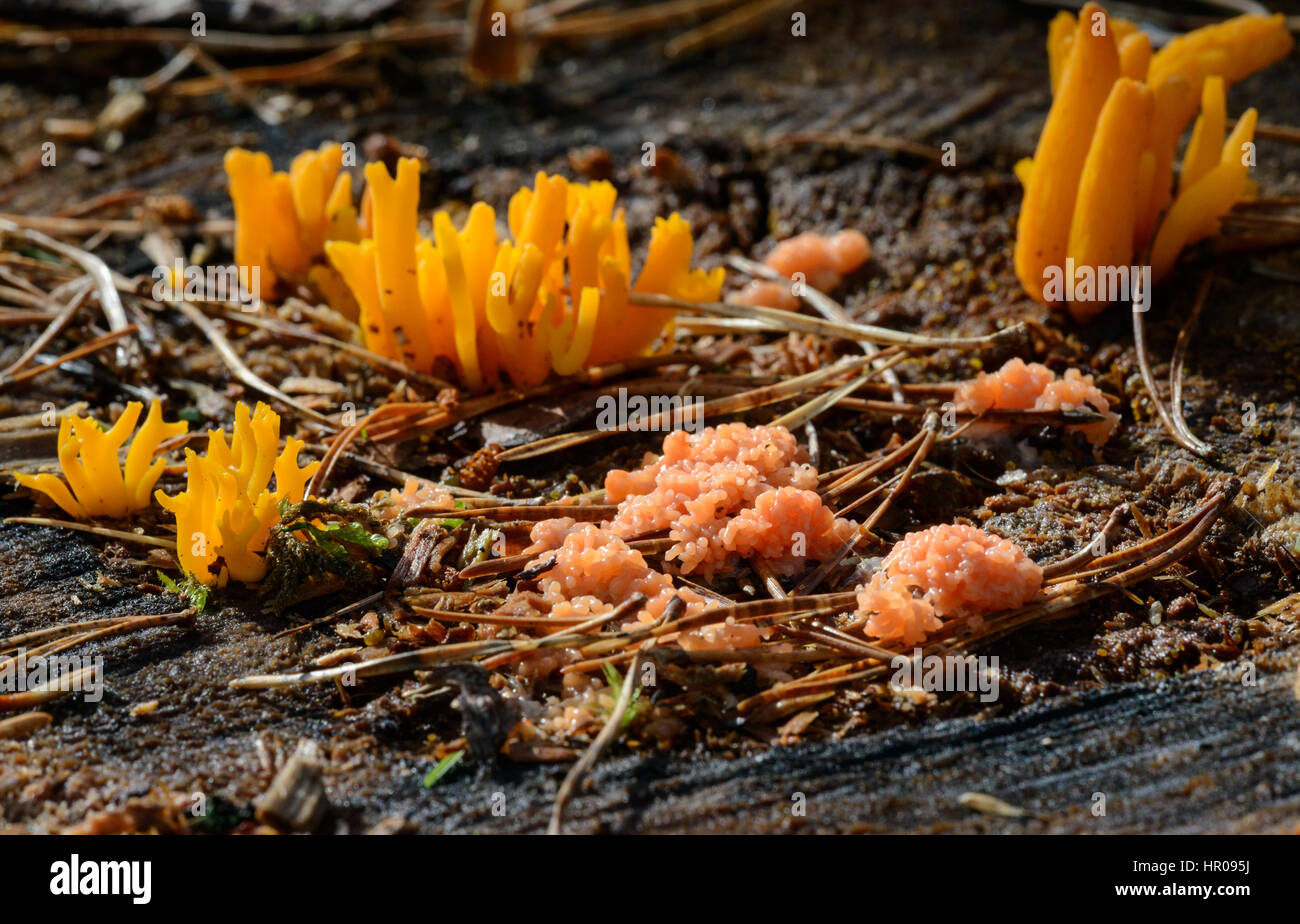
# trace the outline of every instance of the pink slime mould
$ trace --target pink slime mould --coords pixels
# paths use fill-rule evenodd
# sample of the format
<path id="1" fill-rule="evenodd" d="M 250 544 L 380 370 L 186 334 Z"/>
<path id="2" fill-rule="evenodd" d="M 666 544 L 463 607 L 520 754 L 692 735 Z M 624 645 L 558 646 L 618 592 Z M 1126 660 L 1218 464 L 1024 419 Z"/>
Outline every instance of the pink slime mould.
<path id="1" fill-rule="evenodd" d="M 857 530 L 853 523 L 836 517 L 816 493 L 817 471 L 800 460 L 799 444 L 786 428 L 729 423 L 695 432 L 675 431 L 665 437 L 662 456 L 648 455 L 642 468 L 633 471 L 613 470 L 605 480 L 607 500 L 619 506 L 614 518 L 602 524 L 579 524 L 569 517 L 538 522 L 531 531 L 532 544 L 525 550 L 539 565 L 554 551 L 556 563 L 542 574 L 538 583 L 553 615 L 582 616 L 606 613 L 638 591 L 650 598 L 638 617 L 650 623 L 659 617 L 675 592 L 687 605 L 687 614 L 703 613 L 706 600 L 689 590 L 675 590 L 671 577 L 650 568 L 625 540 L 667 530 L 674 543 L 664 558 L 678 563 L 682 574 L 699 572 L 709 577 L 743 557 L 764 560 L 777 574 L 797 574 L 811 560 L 825 559 Z M 748 647 L 759 644 L 768 632 L 748 624 L 720 622 L 682 633 L 677 642 L 687 650 Z"/>
<path id="2" fill-rule="evenodd" d="M 858 230 L 845 229 L 828 236 L 812 232 L 806 232 L 778 243 L 765 260 L 766 265 L 787 278 L 795 278 L 797 273 L 807 285 L 822 291 L 829 291 L 838 287 L 843 277 L 855 271 L 870 258 L 871 248 L 868 239 Z M 792 310 L 798 307 L 799 302 L 788 283 L 756 279 L 732 299 L 739 304 L 761 305 Z"/>
<path id="3" fill-rule="evenodd" d="M 454 509 L 454 500 L 445 487 L 429 482 L 423 482 L 408 475 L 401 490 L 391 489 L 388 493 L 392 502 L 377 508 L 376 515 L 378 519 L 389 520 L 405 516 L 408 511 L 421 507 Z"/>
<path id="4" fill-rule="evenodd" d="M 1018 607 L 1032 600 L 1041 591 L 1043 572 L 1015 543 L 971 526 L 943 524 L 909 534 L 895 544 L 871 580 L 858 588 L 858 616 L 865 618 L 864 631 L 885 643 L 901 639 L 907 645 L 918 644 L 943 625 L 943 619 L 977 618 L 986 613 Z"/>
<path id="5" fill-rule="evenodd" d="M 538 554 L 533 566 L 554 554 L 555 564 L 543 573 L 539 581 L 543 600 L 551 605 L 551 616 L 584 618 L 609 612 L 638 592 L 646 595 L 648 601 L 636 616 L 641 623 L 654 623 L 663 613 L 675 594 L 687 605 L 683 615 L 695 615 L 707 608 L 705 599 L 689 589 L 676 589 L 671 578 L 647 566 L 641 553 L 629 547 L 624 540 L 597 525 L 563 518 L 538 522 L 530 533 L 533 543 L 527 551 Z M 764 631 L 752 625 L 720 622 L 681 633 L 677 644 L 688 650 L 753 647 L 762 641 Z"/>
<path id="6" fill-rule="evenodd" d="M 1068 426 L 1065 432 L 1080 432 L 1094 447 L 1104 444 L 1118 427 L 1120 416 L 1111 411 L 1109 402 L 1095 385 L 1092 377 L 1070 368 L 1061 379 L 1041 363 L 1026 363 L 1018 357 L 1010 359 L 995 373 L 980 372 L 977 377 L 958 386 L 954 398 L 957 407 L 977 414 L 989 409 L 1008 410 L 1074 410 L 1089 406 L 1107 419 L 1094 423 Z M 977 424 L 966 432 L 976 437 L 999 432 L 1002 428 L 996 424 Z"/>
<path id="7" fill-rule="evenodd" d="M 698 572 L 710 579 L 716 571 L 732 566 L 737 557 L 762 557 L 778 574 L 794 574 L 810 560 L 824 559 L 855 531 L 853 523 L 835 517 L 816 493 L 817 471 L 801 461 L 798 443 L 786 428 L 727 423 L 692 434 L 676 430 L 665 437 L 662 457 L 649 459 L 638 471 L 613 470 L 605 477 L 606 499 L 620 506 L 609 526 L 619 536 L 632 537 L 667 529 L 675 544 L 664 557 L 679 564 L 683 574 Z"/>
<path id="8" fill-rule="evenodd" d="M 630 548 L 623 539 L 592 523 L 578 523 L 569 517 L 543 521 L 535 525 L 530 535 L 534 543 L 525 551 L 530 554 L 537 553 L 539 562 L 554 552 L 557 564 L 540 576 L 539 583 L 543 599 L 550 603 L 552 616 L 585 618 L 607 612 L 636 593 L 644 593 L 649 600 L 638 616 L 642 622 L 653 622 L 661 615 L 675 593 L 683 598 L 690 612 L 702 612 L 705 600 L 690 590 L 676 590 L 670 577 L 649 567 L 640 552 Z"/>

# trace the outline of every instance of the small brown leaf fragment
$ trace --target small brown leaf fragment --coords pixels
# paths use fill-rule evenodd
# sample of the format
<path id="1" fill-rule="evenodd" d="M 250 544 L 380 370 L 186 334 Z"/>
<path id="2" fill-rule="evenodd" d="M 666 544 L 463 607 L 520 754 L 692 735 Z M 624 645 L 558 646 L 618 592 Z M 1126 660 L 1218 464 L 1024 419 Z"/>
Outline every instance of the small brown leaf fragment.
<path id="1" fill-rule="evenodd" d="M 569 163 L 573 170 L 585 178 L 594 181 L 609 180 L 613 178 L 615 167 L 613 157 L 607 149 L 597 146 L 590 146 L 572 150 L 568 156 Z"/>
<path id="2" fill-rule="evenodd" d="M 983 793 L 967 792 L 960 795 L 958 799 L 959 804 L 973 811 L 993 816 L 1009 818 L 1019 818 L 1030 817 L 1032 813 L 992 796 Z"/>
<path id="3" fill-rule="evenodd" d="M 346 395 L 346 388 L 342 383 L 315 376 L 288 376 L 281 383 L 281 387 L 287 394 L 306 395 L 313 395 L 333 397 L 341 397 Z"/>
<path id="4" fill-rule="evenodd" d="M 329 807 L 322 779 L 322 762 L 320 748 L 315 742 L 303 739 L 294 753 L 279 771 L 266 791 L 254 800 L 257 818 L 261 822 L 285 830 L 308 832 L 318 827 Z"/>
<path id="5" fill-rule="evenodd" d="M 780 743 L 794 743 L 818 717 L 819 711 L 815 709 L 809 709 L 798 713 L 781 726 L 779 730 Z"/>
<path id="6" fill-rule="evenodd" d="M 42 128 L 45 134 L 54 138 L 80 142 L 87 141 L 93 137 L 97 128 L 93 121 L 81 119 L 49 118 L 44 121 Z"/>
<path id="7" fill-rule="evenodd" d="M 480 82 L 520 83 L 530 78 L 537 46 L 518 25 L 517 19 L 527 8 L 529 0 L 476 0 L 470 7 L 467 25 L 469 49 L 466 64 L 471 77 Z"/>
<path id="8" fill-rule="evenodd" d="M 114 95 L 96 118 L 96 126 L 100 131 L 125 130 L 137 121 L 148 109 L 148 101 L 144 94 L 136 90 L 129 90 Z"/>
<path id="9" fill-rule="evenodd" d="M 185 196 L 174 193 L 153 193 L 145 196 L 141 206 L 135 210 L 136 219 L 167 224 L 186 224 L 197 223 L 203 217 L 196 206 Z"/>
<path id="10" fill-rule="evenodd" d="M 133 834 L 186 834 L 190 831 L 184 807 L 188 805 L 189 796 L 174 796 L 156 789 L 142 797 L 131 798 L 121 807 L 92 813 L 76 824 L 62 830 L 64 834 L 99 836 Z"/>
<path id="11" fill-rule="evenodd" d="M 0 739 L 20 738 L 32 733 L 46 726 L 52 721 L 52 717 L 47 713 L 37 711 L 25 713 L 0 721 Z"/>
<path id="12" fill-rule="evenodd" d="M 490 487 L 500 465 L 499 456 L 503 448 L 497 443 L 488 443 L 475 452 L 459 471 L 459 477 L 461 486 L 470 490 L 483 491 Z"/>

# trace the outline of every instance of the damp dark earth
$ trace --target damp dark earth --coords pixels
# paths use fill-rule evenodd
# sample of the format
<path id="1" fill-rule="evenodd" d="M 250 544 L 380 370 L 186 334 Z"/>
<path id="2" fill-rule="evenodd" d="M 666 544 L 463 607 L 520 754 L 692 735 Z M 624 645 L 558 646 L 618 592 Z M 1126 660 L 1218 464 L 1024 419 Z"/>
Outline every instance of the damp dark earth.
<path id="1" fill-rule="evenodd" d="M 774 675 L 753 663 L 658 657 L 659 682 L 564 800 L 562 829 L 573 832 L 1300 833 L 1300 494 L 1297 441 L 1300 154 L 1300 59 L 1294 53 L 1230 88 L 1227 111 L 1260 110 L 1253 179 L 1273 218 L 1243 220 L 1187 251 L 1144 315 L 1145 354 L 1164 406 L 1177 379 L 1182 419 L 1210 451 L 1197 455 L 1170 436 L 1145 383 L 1130 310 L 1116 305 L 1084 324 L 1027 296 L 1012 261 L 1022 194 L 1015 164 L 1033 153 L 1052 99 L 1045 43 L 1054 10 L 1024 2 L 801 3 L 807 34 L 791 34 L 793 5 L 743 3 L 611 4 L 536 17 L 534 38 L 471 69 L 475 45 L 462 3 L 261 3 L 231 19 L 209 14 L 206 36 L 191 43 L 189 14 L 155 22 L 134 3 L 0 4 L 0 367 L 20 359 L 68 298 L 82 272 L 15 228 L 47 235 L 95 255 L 124 282 L 131 336 L 82 355 L 64 355 L 111 332 L 98 309 L 80 311 L 24 365 L 41 373 L 1 377 L 0 635 L 6 642 L 76 623 L 138 617 L 131 631 L 86 631 L 72 654 L 103 661 L 103 698 L 55 697 L 36 706 L 49 720 L 0 739 L 0 830 L 19 832 L 545 832 L 563 782 L 607 718 L 560 730 L 558 686 L 539 690 L 466 663 L 438 663 L 341 682 L 231 686 L 233 680 L 324 669 L 489 637 L 448 616 L 475 587 L 460 572 L 490 559 L 481 522 L 453 511 L 426 526 L 382 524 L 366 501 L 413 475 L 501 503 L 580 500 L 663 447 L 663 433 L 625 433 L 531 455 L 520 447 L 597 427 L 598 397 L 615 391 L 721 400 L 781 385 L 863 352 L 852 336 L 681 323 L 671 358 L 493 403 L 442 381 L 446 368 L 413 379 L 336 346 L 354 334 L 303 290 L 258 313 L 164 306 L 143 297 L 168 255 L 229 264 L 234 226 L 223 157 L 232 146 L 267 152 L 277 169 L 326 142 L 352 142 L 360 161 L 418 160 L 420 216 L 446 207 L 460 224 L 473 201 L 506 213 L 511 196 L 538 172 L 615 185 L 636 270 L 657 219 L 676 212 L 692 224 L 695 267 L 727 267 L 726 299 L 749 280 L 728 257 L 762 259 L 799 232 L 856 229 L 870 242 L 870 258 L 831 289 L 849 323 L 935 337 L 989 338 L 976 347 L 916 350 L 893 367 L 919 412 L 878 412 L 892 394 L 883 377 L 853 400 L 802 414 L 811 392 L 784 395 L 727 417 L 759 424 L 799 414 L 793 432 L 823 476 L 904 446 L 938 424 L 941 387 L 1021 359 L 1089 372 L 1121 418 L 1114 436 L 1098 447 L 1048 418 L 992 437 L 936 439 L 871 521 L 872 537 L 818 591 L 849 590 L 907 532 L 959 521 L 1008 539 L 1049 569 L 1106 538 L 1105 555 L 1198 526 L 1194 545 L 1141 581 L 991 634 L 968 652 L 996 662 L 999 693 L 899 691 L 879 672 L 808 694 L 770 695 Z M 160 507 L 85 532 L 17 520 L 68 519 L 6 473 L 56 469 L 58 428 L 46 419 L 69 408 L 105 420 L 156 395 L 196 433 L 232 425 L 236 403 L 269 400 L 308 458 L 331 463 L 326 495 L 294 515 L 397 532 L 341 565 L 286 529 L 271 540 L 271 570 L 258 587 L 232 581 L 198 601 L 166 548 L 136 541 L 168 534 Z M 444 423 L 391 439 L 374 427 L 331 458 L 338 414 L 402 402 L 437 404 Z M 798 580 L 741 565 L 704 589 L 736 603 L 796 593 Z M 294 401 L 277 404 L 239 375 L 192 315 L 207 319 L 247 371 Z M 1134 18 L 1155 30 L 1184 31 L 1214 20 L 1153 8 Z M 185 483 L 179 450 L 159 485 L 174 494 Z M 798 644 L 825 645 L 843 634 L 818 622 Z"/>

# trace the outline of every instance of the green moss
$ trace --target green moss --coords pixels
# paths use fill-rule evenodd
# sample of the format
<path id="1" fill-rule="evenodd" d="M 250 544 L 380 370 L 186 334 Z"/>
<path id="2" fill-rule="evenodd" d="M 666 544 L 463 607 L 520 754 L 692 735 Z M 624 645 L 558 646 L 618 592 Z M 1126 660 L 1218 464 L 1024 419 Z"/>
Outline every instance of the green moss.
<path id="1" fill-rule="evenodd" d="M 364 505 L 332 503 L 310 499 L 296 504 L 281 504 L 281 524 L 272 529 L 267 548 L 268 572 L 262 584 L 262 596 L 274 612 L 279 613 L 303 601 L 341 590 L 363 594 L 372 589 L 377 579 L 377 570 L 372 559 L 389 547 L 389 539 L 381 533 L 382 526 Z"/>
<path id="2" fill-rule="evenodd" d="M 167 591 L 183 598 L 200 613 L 204 611 L 208 599 L 210 588 L 195 580 L 193 576 L 187 573 L 179 583 L 159 570 L 157 574 L 162 585 Z"/>

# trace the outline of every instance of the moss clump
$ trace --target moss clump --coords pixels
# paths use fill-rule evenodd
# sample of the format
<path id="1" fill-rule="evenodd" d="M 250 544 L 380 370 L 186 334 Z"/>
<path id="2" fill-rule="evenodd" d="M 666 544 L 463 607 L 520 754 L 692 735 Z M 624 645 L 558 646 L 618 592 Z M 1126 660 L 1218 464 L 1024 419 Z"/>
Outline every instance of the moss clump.
<path id="1" fill-rule="evenodd" d="M 381 572 L 378 559 L 387 552 L 391 542 L 382 532 L 382 526 L 364 505 L 333 503 L 309 499 L 300 503 L 281 505 L 281 523 L 272 529 L 267 548 L 268 572 L 262 584 L 262 596 L 271 610 L 278 614 L 302 602 L 335 592 L 364 593 L 373 589 Z"/>

